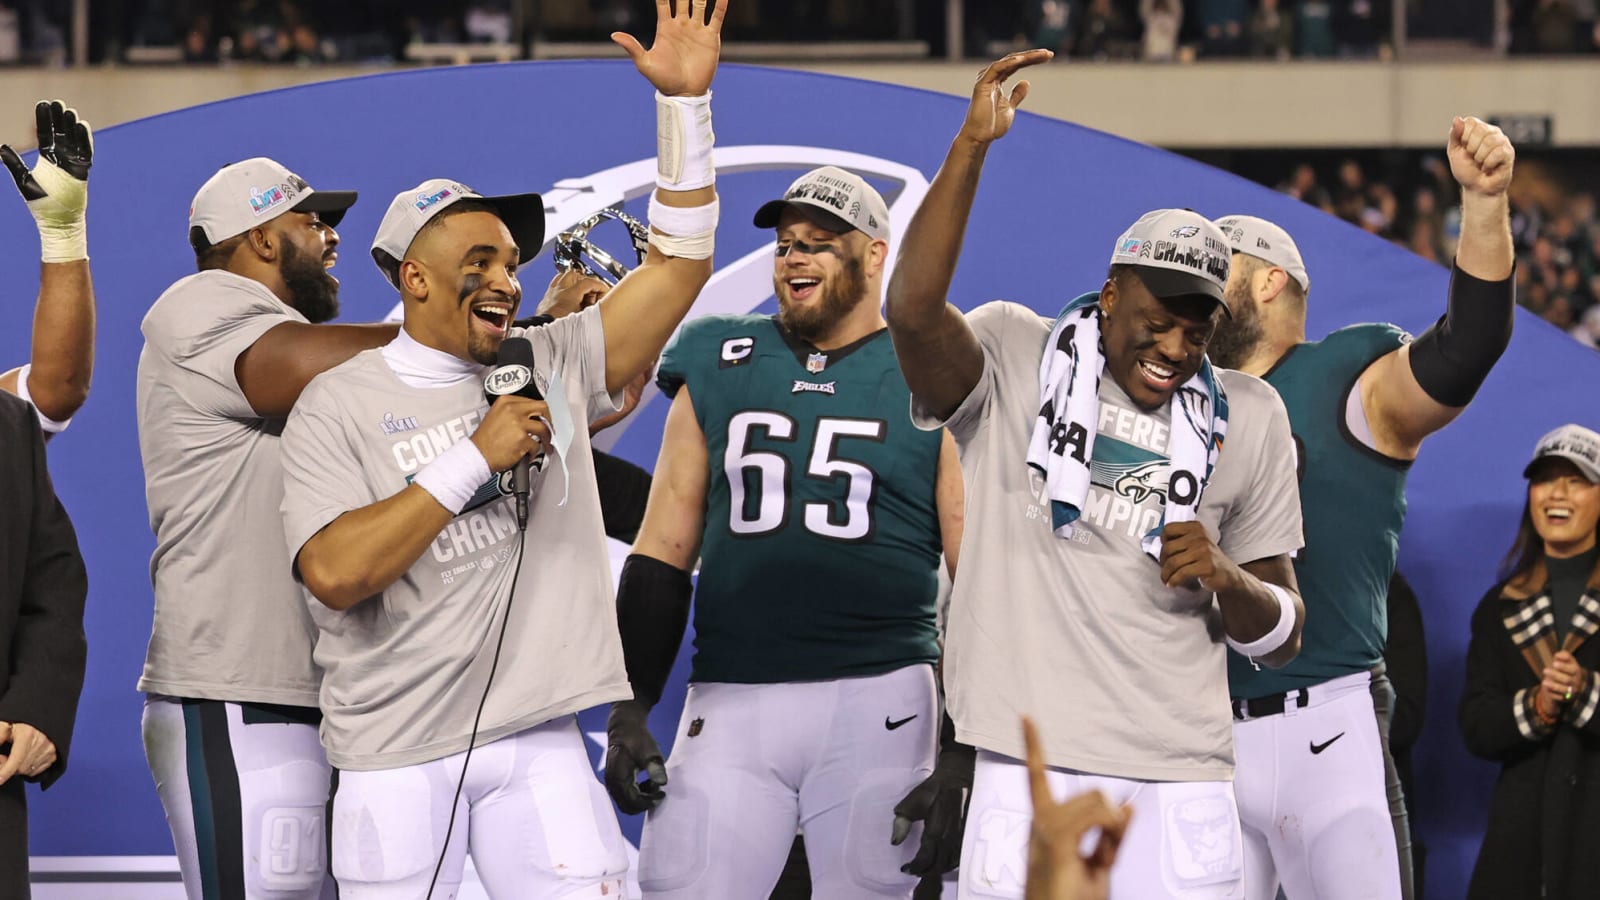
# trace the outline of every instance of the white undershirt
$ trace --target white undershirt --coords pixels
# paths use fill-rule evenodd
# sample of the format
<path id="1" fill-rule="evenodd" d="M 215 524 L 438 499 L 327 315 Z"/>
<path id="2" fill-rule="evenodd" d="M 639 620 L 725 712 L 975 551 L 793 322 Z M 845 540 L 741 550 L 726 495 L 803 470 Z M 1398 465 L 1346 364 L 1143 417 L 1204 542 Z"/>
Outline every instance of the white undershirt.
<path id="1" fill-rule="evenodd" d="M 417 341 L 402 327 L 394 340 L 381 348 L 383 357 L 398 378 L 409 386 L 419 388 L 440 388 L 454 386 L 468 380 L 482 377 L 486 367 L 474 361 L 461 359 L 449 353 L 424 345 Z"/>

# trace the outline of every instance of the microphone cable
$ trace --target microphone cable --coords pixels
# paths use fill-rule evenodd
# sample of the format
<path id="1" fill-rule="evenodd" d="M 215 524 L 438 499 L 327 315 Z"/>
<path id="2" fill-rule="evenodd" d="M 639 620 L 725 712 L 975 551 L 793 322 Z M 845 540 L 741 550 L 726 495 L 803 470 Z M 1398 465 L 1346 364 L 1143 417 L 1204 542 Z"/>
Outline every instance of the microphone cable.
<path id="1" fill-rule="evenodd" d="M 516 561 L 508 595 L 500 622 L 500 631 L 497 639 L 489 673 L 474 717 L 469 744 L 452 800 L 450 817 L 444 841 L 426 895 L 427 900 L 432 900 L 433 892 L 448 853 L 448 849 L 471 756 L 475 747 L 482 715 L 502 651 L 507 626 L 523 559 L 526 536 L 526 520 L 520 521 L 516 554 Z"/>

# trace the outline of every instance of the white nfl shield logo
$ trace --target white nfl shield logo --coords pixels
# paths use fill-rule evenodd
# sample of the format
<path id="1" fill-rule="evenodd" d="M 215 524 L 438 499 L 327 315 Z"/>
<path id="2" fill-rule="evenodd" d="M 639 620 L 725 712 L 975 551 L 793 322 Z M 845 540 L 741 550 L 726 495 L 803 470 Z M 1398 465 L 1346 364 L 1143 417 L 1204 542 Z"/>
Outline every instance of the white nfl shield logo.
<path id="1" fill-rule="evenodd" d="M 823 371 L 827 363 L 827 358 L 826 354 L 820 353 L 810 353 L 806 362 L 806 370 L 810 373 L 814 374 Z"/>

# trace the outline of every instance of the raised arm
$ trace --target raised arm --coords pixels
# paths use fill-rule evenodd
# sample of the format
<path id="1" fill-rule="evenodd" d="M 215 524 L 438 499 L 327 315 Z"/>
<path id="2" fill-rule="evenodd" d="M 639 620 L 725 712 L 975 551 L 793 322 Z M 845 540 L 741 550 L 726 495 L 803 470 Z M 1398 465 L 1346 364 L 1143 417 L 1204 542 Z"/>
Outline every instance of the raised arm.
<path id="1" fill-rule="evenodd" d="M 1472 117 L 1454 119 L 1447 149 L 1451 170 L 1462 191 L 1461 236 L 1448 294 L 1446 314 L 1414 342 L 1383 356 L 1364 371 L 1360 384 L 1363 407 L 1379 451 L 1398 459 L 1414 459 L 1424 438 L 1448 424 L 1464 410 L 1510 341 L 1516 300 L 1512 276 L 1514 261 L 1507 192 L 1512 179 L 1515 155 L 1511 142 L 1499 128 Z"/>
<path id="2" fill-rule="evenodd" d="M 902 372 L 918 404 L 942 420 L 949 417 L 977 384 L 984 366 L 981 345 L 960 311 L 946 300 L 989 144 L 1006 134 L 1030 86 L 1026 80 L 1018 82 L 1008 97 L 1003 83 L 1020 69 L 1048 61 L 1054 54 L 1044 49 L 1011 54 L 991 64 L 980 74 L 965 121 L 906 232 L 886 297 L 886 318 Z"/>
<path id="3" fill-rule="evenodd" d="M 46 423 L 46 437 L 63 426 L 86 401 L 92 375 L 95 326 L 95 304 L 87 254 L 86 231 L 87 180 L 93 157 L 93 143 L 89 125 L 58 101 L 40 103 L 35 107 L 39 160 L 30 171 L 10 146 L 0 146 L 0 160 L 11 174 L 37 223 L 41 241 L 40 289 L 35 308 L 29 366 L 0 374 L 0 390 L 29 397 Z"/>
<path id="4" fill-rule="evenodd" d="M 647 259 L 619 283 L 599 304 L 605 337 L 607 389 L 615 394 L 653 363 L 712 273 L 712 247 L 718 212 L 711 157 L 712 141 L 710 89 L 720 57 L 720 34 L 728 0 L 717 0 L 707 18 L 705 1 L 679 0 L 674 14 L 667 0 L 657 0 L 657 34 L 648 52 L 634 37 L 620 32 L 612 35 L 658 92 L 658 185 L 650 205 L 651 237 Z"/>
<path id="5" fill-rule="evenodd" d="M 319 374 L 341 364 L 362 351 L 387 344 L 395 338 L 400 325 L 392 323 L 349 325 L 311 324 L 300 322 L 284 322 L 267 331 L 236 358 L 235 376 L 252 409 L 262 417 L 286 417 L 305 387 Z"/>

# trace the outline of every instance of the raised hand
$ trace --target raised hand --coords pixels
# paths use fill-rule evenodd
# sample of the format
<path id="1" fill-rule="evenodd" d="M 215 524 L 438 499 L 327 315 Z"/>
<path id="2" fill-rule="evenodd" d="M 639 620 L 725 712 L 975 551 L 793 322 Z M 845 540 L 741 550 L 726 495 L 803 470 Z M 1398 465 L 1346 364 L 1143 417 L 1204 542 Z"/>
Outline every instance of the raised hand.
<path id="1" fill-rule="evenodd" d="M 716 72 L 720 56 L 721 32 L 728 0 L 716 0 L 707 21 L 705 0 L 676 0 L 677 8 L 674 13 L 670 0 L 656 0 L 657 26 L 654 42 L 648 51 L 631 35 L 621 32 L 612 33 L 611 38 L 626 51 L 638 69 L 661 94 L 669 96 L 700 96 L 708 91 Z"/>
<path id="2" fill-rule="evenodd" d="M 1510 139 L 1498 127 L 1471 116 L 1454 118 L 1447 146 L 1447 154 L 1452 175 L 1464 191 L 1486 196 L 1502 196 L 1509 187 L 1513 174 L 1515 151 Z"/>
<path id="3" fill-rule="evenodd" d="M 9 171 L 38 225 L 45 262 L 69 262 L 87 258 L 85 220 L 87 201 L 87 180 L 93 157 L 93 143 L 90 127 L 60 101 L 40 101 L 36 107 L 36 124 L 39 158 L 31 171 L 9 145 L 0 145 L 0 160 Z"/>
<path id="4" fill-rule="evenodd" d="M 1010 54 L 994 62 L 980 72 L 966 118 L 961 130 L 961 136 L 985 145 L 1005 135 L 1011 126 L 1016 112 L 1026 97 L 1029 89 L 1029 81 L 1018 81 L 1008 96 L 1004 89 L 1005 81 L 1022 69 L 1046 62 L 1053 58 L 1053 51 L 1036 49 Z"/>

